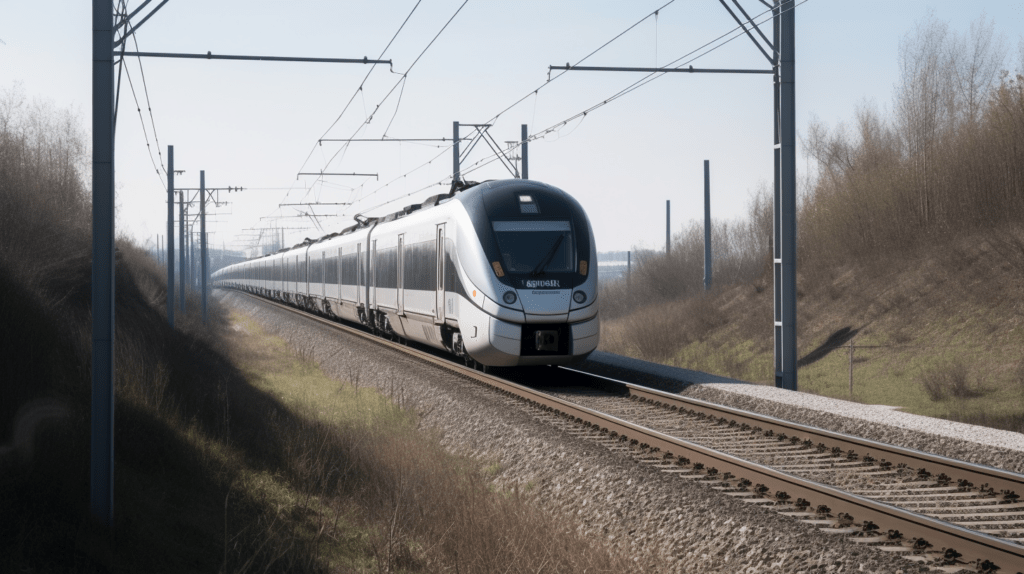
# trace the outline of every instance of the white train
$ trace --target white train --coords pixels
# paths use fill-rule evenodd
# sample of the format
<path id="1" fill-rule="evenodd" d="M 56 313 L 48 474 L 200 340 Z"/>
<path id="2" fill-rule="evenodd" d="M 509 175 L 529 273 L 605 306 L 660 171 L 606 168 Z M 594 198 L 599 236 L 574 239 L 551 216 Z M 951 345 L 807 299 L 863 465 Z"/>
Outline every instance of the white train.
<path id="1" fill-rule="evenodd" d="M 460 356 L 470 365 L 507 366 L 566 364 L 583 359 L 599 346 L 596 249 L 592 228 L 580 204 L 562 190 L 540 182 L 518 179 L 487 182 L 434 197 L 382 218 L 359 218 L 356 226 L 267 256 L 223 268 L 212 275 L 215 286 L 242 290 L 281 301 L 334 318 L 361 323 L 381 336 L 414 341 Z"/>

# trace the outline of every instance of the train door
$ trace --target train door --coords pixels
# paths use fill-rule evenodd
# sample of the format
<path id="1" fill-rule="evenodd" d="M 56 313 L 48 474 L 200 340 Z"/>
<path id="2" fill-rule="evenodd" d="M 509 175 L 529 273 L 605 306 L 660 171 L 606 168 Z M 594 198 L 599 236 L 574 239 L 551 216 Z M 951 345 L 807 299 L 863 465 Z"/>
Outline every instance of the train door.
<path id="1" fill-rule="evenodd" d="M 370 297 L 368 302 L 371 308 L 376 309 L 377 303 L 376 259 L 377 247 L 377 239 L 372 240 L 370 253 L 369 272 Z"/>
<path id="2" fill-rule="evenodd" d="M 436 284 L 435 307 L 435 323 L 443 323 L 445 320 L 445 284 L 444 280 L 445 268 L 445 224 L 437 224 L 436 241 Z"/>
<path id="3" fill-rule="evenodd" d="M 326 298 L 326 250 L 321 253 L 321 258 L 319 275 L 321 296 L 322 298 Z"/>
<path id="4" fill-rule="evenodd" d="M 356 283 L 357 287 L 356 292 L 356 298 L 357 306 L 365 304 L 363 284 L 364 280 L 363 265 L 361 243 L 358 243 L 356 251 Z"/>
<path id="5" fill-rule="evenodd" d="M 298 287 L 299 292 L 304 296 L 308 296 L 310 294 L 309 285 L 309 265 L 310 259 L 308 252 L 304 251 L 301 257 L 300 270 L 300 277 L 299 275 L 300 284 Z"/>
<path id="6" fill-rule="evenodd" d="M 398 239 L 397 272 L 396 274 L 397 278 L 398 300 L 397 305 L 398 307 L 398 315 L 404 315 L 404 234 L 399 234 Z"/>

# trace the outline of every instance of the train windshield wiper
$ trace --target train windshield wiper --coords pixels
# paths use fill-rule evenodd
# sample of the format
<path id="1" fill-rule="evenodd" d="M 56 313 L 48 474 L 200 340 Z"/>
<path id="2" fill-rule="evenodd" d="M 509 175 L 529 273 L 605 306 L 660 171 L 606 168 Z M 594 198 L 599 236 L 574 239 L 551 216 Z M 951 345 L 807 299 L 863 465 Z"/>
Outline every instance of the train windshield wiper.
<path id="1" fill-rule="evenodd" d="M 536 276 L 544 273 L 544 269 L 550 262 L 564 238 L 564 235 L 560 235 L 550 250 L 531 273 L 531 276 Z"/>

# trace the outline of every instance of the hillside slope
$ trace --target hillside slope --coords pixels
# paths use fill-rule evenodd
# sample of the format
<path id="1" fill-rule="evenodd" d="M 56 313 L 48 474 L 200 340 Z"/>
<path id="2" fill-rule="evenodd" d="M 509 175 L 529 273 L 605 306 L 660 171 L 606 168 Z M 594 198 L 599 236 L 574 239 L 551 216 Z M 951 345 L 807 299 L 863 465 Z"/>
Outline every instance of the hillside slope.
<path id="1" fill-rule="evenodd" d="M 799 390 L 840 398 L 850 398 L 850 345 L 853 341 L 853 400 L 898 406 L 919 414 L 946 417 L 1024 431 L 1024 225 L 1000 228 L 863 263 L 839 266 L 813 281 L 801 274 L 798 281 Z M 632 314 L 604 321 L 601 350 L 760 383 L 773 384 L 771 278 L 763 275 L 756 281 L 714 290 L 708 294 L 639 309 Z"/>

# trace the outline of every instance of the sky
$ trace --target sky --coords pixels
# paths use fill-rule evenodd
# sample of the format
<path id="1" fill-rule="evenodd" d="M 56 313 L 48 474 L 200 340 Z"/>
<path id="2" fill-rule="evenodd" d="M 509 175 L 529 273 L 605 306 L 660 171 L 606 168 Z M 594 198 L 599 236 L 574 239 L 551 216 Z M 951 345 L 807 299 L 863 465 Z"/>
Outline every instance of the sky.
<path id="1" fill-rule="evenodd" d="M 166 233 L 166 146 L 175 146 L 176 187 L 198 187 L 201 169 L 208 187 L 243 187 L 245 191 L 219 194 L 224 205 L 212 209 L 208 222 L 213 246 L 240 249 L 256 239 L 248 228 L 284 227 L 289 244 L 347 227 L 353 214 L 383 215 L 447 190 L 453 164 L 448 142 L 317 143 L 322 138 L 452 138 L 452 123 L 492 123 L 490 133 L 498 143 L 519 139 L 522 123 L 529 126 L 529 177 L 557 186 L 577 198 L 589 214 L 600 251 L 664 247 L 665 200 L 671 200 L 673 232 L 703 216 L 703 160 L 710 160 L 713 218 L 745 217 L 751 193 L 772 179 L 772 76 L 766 75 L 668 74 L 577 119 L 571 119 L 644 77 L 633 72 L 553 72 L 547 67 L 578 62 L 629 28 L 625 33 L 586 59 L 583 65 L 651 67 L 690 62 L 697 68 L 767 69 L 769 64 L 717 0 L 518 0 L 390 0 L 375 2 L 292 0 L 171 0 L 136 32 L 130 51 L 342 58 L 384 57 L 393 65 L 257 62 L 144 58 L 128 58 L 122 87 L 116 137 L 117 229 L 144 244 Z M 900 41 L 930 16 L 961 32 L 984 14 L 1009 46 L 1006 69 L 1017 70 L 1024 25 L 1024 2 L 943 0 L 800 0 L 796 12 L 796 104 L 798 136 L 814 117 L 831 126 L 850 119 L 859 104 L 889 108 L 899 70 Z M 12 90 L 76 111 L 87 134 L 91 123 L 91 1 L 0 1 L 0 93 Z M 511 177 L 482 142 L 464 162 L 465 178 L 476 181 Z M 297 176 L 299 172 L 375 173 L 377 177 Z M 798 140 L 798 172 L 814 171 Z M 758 0 L 740 0 L 751 17 L 764 12 Z M 316 228 L 308 217 L 287 217 L 312 210 L 323 215 Z M 352 205 L 281 206 L 311 201 Z M 129 11 L 143 0 L 128 0 Z M 770 20 L 762 29 L 771 38 Z"/>

